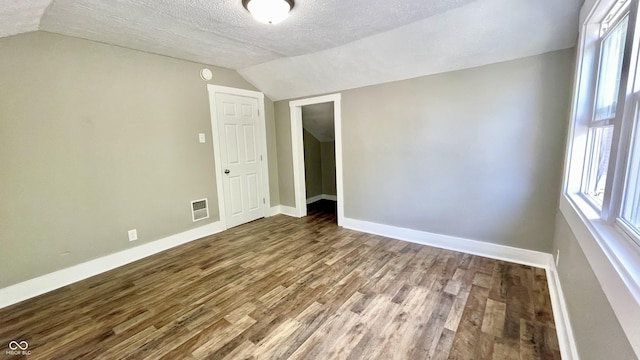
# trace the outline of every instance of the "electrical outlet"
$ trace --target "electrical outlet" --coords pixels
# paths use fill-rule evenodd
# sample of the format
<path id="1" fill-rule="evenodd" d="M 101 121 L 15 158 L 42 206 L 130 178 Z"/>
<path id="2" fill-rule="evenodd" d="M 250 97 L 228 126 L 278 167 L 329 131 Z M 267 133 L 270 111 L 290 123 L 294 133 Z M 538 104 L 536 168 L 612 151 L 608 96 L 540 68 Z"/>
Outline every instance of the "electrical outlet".
<path id="1" fill-rule="evenodd" d="M 133 229 L 128 231 L 128 235 L 129 241 L 134 241 L 138 239 L 137 230 L 138 229 Z"/>
<path id="2" fill-rule="evenodd" d="M 557 252 L 555 260 L 556 267 L 560 266 L 559 265 L 560 250 L 558 249 L 557 248 Z"/>

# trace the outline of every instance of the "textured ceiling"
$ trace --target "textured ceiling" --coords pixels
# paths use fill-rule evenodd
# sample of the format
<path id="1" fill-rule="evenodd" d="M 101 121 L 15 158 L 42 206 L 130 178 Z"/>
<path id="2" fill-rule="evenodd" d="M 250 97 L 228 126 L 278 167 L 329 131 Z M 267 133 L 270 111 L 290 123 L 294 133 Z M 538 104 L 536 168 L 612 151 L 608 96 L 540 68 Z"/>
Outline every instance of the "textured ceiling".
<path id="1" fill-rule="evenodd" d="M 39 29 L 39 24 L 45 10 L 53 0 L 0 0 L 0 37 L 4 37 L 14 35 L 21 33 L 35 31 Z"/>
<path id="2" fill-rule="evenodd" d="M 276 59 L 306 54 L 334 47 L 422 19 L 473 0 L 405 0 L 393 5 L 387 0 L 346 1 L 342 0 L 297 1 L 288 19 L 276 26 L 270 26 L 256 22 L 244 8 L 240 0 L 117 0 L 113 1 L 93 0 L 55 0 L 43 16 L 40 28 L 47 31 L 89 39 L 234 69 L 238 69 Z"/>
<path id="3" fill-rule="evenodd" d="M 315 138 L 322 142 L 335 141 L 334 118 L 334 102 L 329 102 L 327 103 L 315 104 L 302 107 L 302 114 L 303 128 L 310 132 Z"/>
<path id="4" fill-rule="evenodd" d="M 235 69 L 274 101 L 340 90 L 487 64 L 575 46 L 577 37 L 578 13 L 582 0 L 328 0 L 297 0 L 289 18 L 274 27 L 256 22 L 243 7 L 239 0 L 12 0 L 0 0 L 0 37 L 40 30 L 78 37 L 198 62 Z"/>
<path id="5" fill-rule="evenodd" d="M 273 100 L 281 100 L 331 92 L 490 64 L 572 47 L 576 45 L 578 32 L 578 13 L 583 0 L 478 0 L 437 15 L 391 30 L 374 35 L 340 46 L 310 54 L 280 59 L 239 70 L 241 75 Z"/>

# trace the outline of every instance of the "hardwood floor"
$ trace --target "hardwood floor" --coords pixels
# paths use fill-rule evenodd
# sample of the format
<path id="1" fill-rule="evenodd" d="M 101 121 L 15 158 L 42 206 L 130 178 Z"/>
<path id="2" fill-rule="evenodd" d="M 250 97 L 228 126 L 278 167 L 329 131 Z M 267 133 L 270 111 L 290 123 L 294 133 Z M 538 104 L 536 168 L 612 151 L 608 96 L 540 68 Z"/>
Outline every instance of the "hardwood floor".
<path id="1" fill-rule="evenodd" d="M 28 341 L 31 359 L 455 359 L 560 359 L 545 270 L 408 243 L 337 228 L 331 206 L 325 203 L 311 209 L 308 218 L 296 219 L 280 215 L 240 226 L 220 234 L 199 240 L 7 308 L 0 310 L 0 343 L 6 349 L 10 341 Z M 20 359 L 2 350 L 1 359 Z"/>

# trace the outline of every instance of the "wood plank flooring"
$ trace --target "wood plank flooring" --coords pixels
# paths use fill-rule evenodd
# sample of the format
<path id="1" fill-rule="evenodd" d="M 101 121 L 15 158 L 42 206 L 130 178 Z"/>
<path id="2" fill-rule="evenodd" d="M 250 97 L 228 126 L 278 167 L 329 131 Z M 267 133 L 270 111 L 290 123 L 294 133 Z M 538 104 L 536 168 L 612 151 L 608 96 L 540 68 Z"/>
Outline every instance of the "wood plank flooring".
<path id="1" fill-rule="evenodd" d="M 243 225 L 220 234 L 199 240 L 4 309 L 0 309 L 0 359 L 282 359 L 559 359 L 560 355 L 544 270 L 375 236 L 338 228 L 331 207 L 321 202 L 305 219 L 278 216 Z M 28 341 L 30 356 L 18 356 L 7 353 L 7 345 L 13 341 Z"/>

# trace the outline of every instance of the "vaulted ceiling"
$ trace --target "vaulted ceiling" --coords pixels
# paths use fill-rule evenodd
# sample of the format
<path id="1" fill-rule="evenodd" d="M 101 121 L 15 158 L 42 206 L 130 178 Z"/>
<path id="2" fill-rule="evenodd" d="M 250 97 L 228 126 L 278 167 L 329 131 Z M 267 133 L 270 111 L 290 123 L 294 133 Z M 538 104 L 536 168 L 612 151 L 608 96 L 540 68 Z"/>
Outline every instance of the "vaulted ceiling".
<path id="1" fill-rule="evenodd" d="M 579 9 L 583 0 L 319 0 L 297 0 L 289 18 L 276 26 L 257 23 L 242 6 L 241 0 L 32 0 L 0 0 L 0 37 L 38 30 L 53 32 L 237 70 L 244 77 L 273 100 L 285 99 L 330 92 L 488 64 L 572 47 L 576 44 Z"/>

